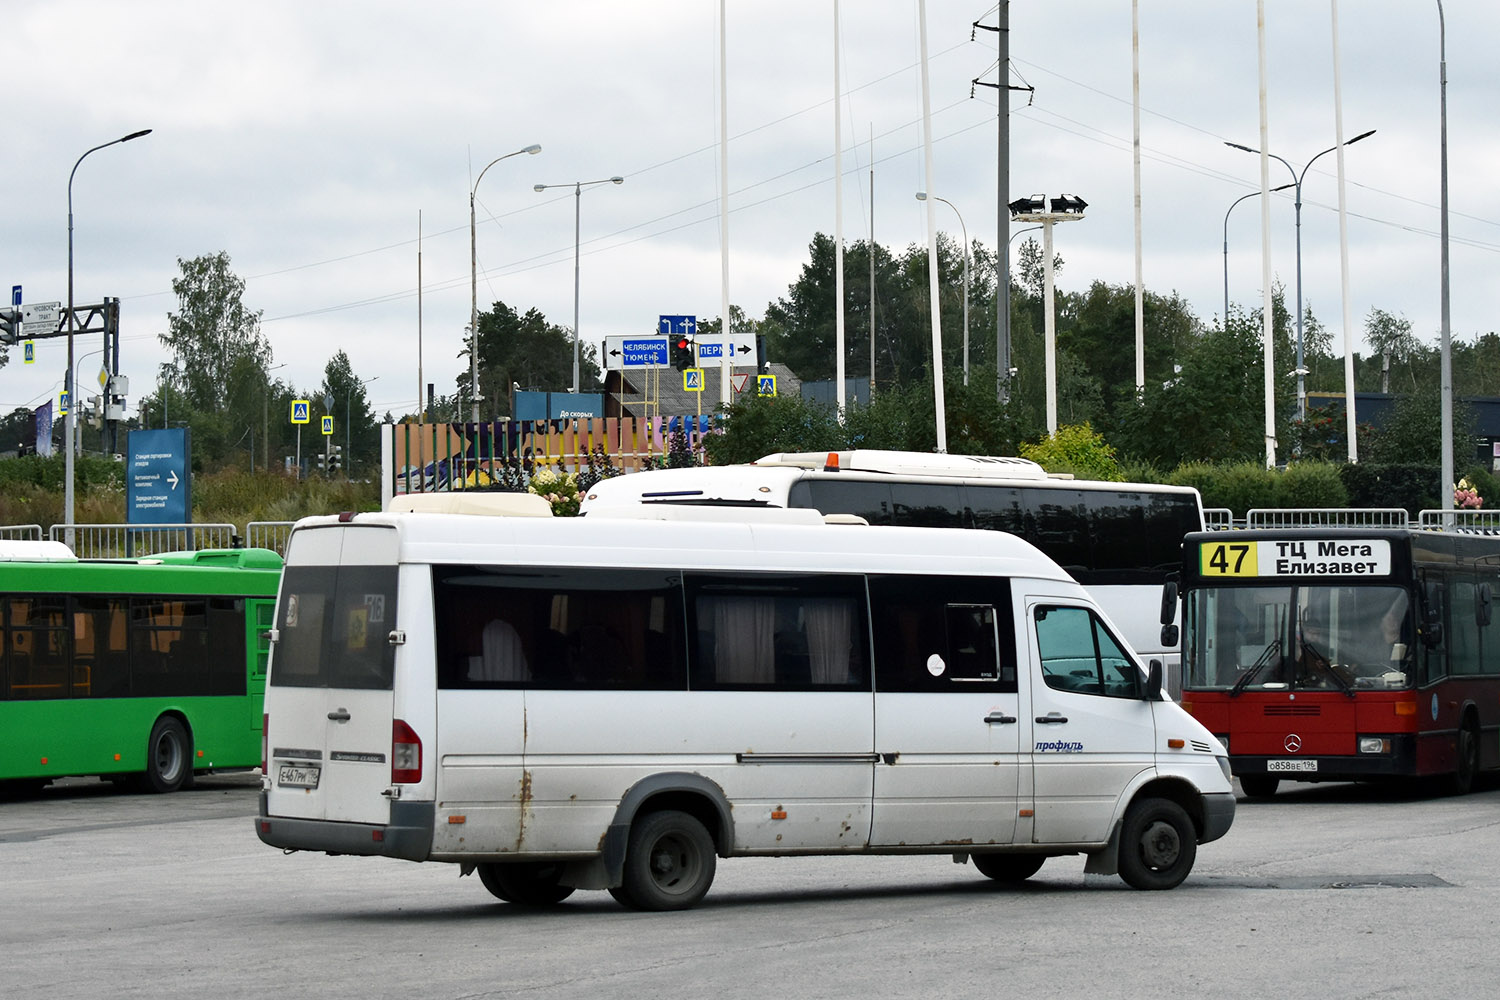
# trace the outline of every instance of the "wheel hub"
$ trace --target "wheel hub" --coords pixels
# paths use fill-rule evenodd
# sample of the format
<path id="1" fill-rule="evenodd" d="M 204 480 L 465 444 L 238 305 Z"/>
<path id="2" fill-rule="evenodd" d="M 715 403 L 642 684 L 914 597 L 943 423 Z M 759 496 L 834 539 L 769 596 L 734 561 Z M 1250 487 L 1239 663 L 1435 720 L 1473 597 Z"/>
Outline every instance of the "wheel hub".
<path id="1" fill-rule="evenodd" d="M 1180 853 L 1181 847 L 1177 832 L 1171 824 L 1159 821 L 1148 827 L 1142 838 L 1141 847 L 1143 858 L 1148 865 L 1157 869 L 1167 868 L 1174 863 Z"/>

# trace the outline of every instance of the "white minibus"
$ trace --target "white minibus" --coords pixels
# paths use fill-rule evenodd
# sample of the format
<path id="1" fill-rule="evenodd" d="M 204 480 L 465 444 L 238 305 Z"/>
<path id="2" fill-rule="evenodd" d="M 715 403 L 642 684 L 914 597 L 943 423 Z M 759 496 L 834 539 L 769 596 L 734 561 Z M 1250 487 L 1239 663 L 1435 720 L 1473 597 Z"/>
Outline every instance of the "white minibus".
<path id="1" fill-rule="evenodd" d="M 1028 540 L 1067 570 L 1123 630 L 1124 640 L 1143 658 L 1163 661 L 1168 693 L 1180 692 L 1180 656 L 1177 647 L 1164 645 L 1158 616 L 1163 582 L 1180 564 L 1182 541 L 1187 532 L 1204 530 L 1200 494 L 1190 487 L 1084 480 L 1049 475 L 1041 466 L 1027 459 L 857 449 L 850 451 L 772 454 L 748 464 L 648 471 L 610 478 L 591 487 L 580 505 L 584 515 L 619 504 L 772 506 L 859 515 L 873 525 L 901 525 L 1002 530 Z"/>
<path id="2" fill-rule="evenodd" d="M 1189 875 L 1198 845 L 1225 835 L 1236 808 L 1223 750 L 1209 732 L 1160 692 L 1160 669 L 1145 670 L 1086 592 L 1029 543 L 1003 533 L 871 526 L 802 512 L 634 507 L 583 518 L 488 516 L 471 513 L 383 512 L 304 518 L 291 532 L 275 623 L 265 707 L 263 787 L 255 826 L 261 841 L 277 848 L 455 863 L 503 901 L 554 904 L 578 889 L 605 889 L 632 909 L 690 908 L 708 891 L 719 857 L 902 853 L 948 855 L 1003 883 L 1030 878 L 1049 857 L 1085 853 L 1088 873 L 1117 873 L 1135 888 L 1170 889 Z M 475 495 L 454 510 L 483 506 Z"/>

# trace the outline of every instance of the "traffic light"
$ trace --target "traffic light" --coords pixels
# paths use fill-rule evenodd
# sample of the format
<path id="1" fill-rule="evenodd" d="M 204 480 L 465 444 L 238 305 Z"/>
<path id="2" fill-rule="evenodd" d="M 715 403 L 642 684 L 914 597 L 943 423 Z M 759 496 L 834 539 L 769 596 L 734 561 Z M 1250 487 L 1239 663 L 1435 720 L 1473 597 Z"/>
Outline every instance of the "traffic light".
<path id="1" fill-rule="evenodd" d="M 342 446 L 334 445 L 328 460 L 328 471 L 329 475 L 335 475 L 339 470 L 341 465 L 342 453 Z"/>
<path id="2" fill-rule="evenodd" d="M 694 342 L 685 336 L 680 336 L 673 342 L 673 366 L 681 372 L 696 366 L 696 354 Z"/>
<path id="3" fill-rule="evenodd" d="M 0 343 L 15 344 L 20 338 L 22 319 L 22 310 L 18 307 L 0 307 Z"/>
<path id="4" fill-rule="evenodd" d="M 323 474 L 325 466 L 325 457 L 321 454 L 317 454 L 315 457 L 315 465 L 318 472 Z"/>

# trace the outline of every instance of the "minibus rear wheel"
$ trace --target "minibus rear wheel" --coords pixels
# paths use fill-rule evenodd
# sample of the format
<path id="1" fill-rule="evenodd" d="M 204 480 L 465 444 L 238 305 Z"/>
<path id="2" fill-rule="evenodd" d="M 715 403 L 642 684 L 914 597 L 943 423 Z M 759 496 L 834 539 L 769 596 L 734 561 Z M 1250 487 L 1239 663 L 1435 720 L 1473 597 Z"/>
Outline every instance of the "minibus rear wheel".
<path id="1" fill-rule="evenodd" d="M 631 828 L 624 867 L 622 885 L 609 890 L 618 901 L 633 909 L 659 911 L 687 909 L 697 904 L 710 888 L 716 869 L 716 853 L 713 839 L 701 822 L 689 814 L 675 810 L 662 810 L 637 818 Z"/>
<path id="2" fill-rule="evenodd" d="M 543 906 L 560 902 L 574 893 L 574 887 L 560 884 L 563 865 L 553 862 L 512 862 L 508 863 L 481 863 L 476 867 L 482 884 L 496 897 L 504 901 L 520 905 Z"/>
<path id="3" fill-rule="evenodd" d="M 1148 798 L 1133 803 L 1126 814 L 1121 834 L 1118 864 L 1119 872 L 1124 881 L 1134 888 L 1146 890 L 1170 889 L 1180 884 L 1191 870 L 1196 856 L 1196 831 L 1184 808 L 1169 799 Z"/>
<path id="4" fill-rule="evenodd" d="M 985 876 L 998 882 L 1009 883 L 1019 883 L 1029 878 L 1039 870 L 1046 860 L 1046 855 L 990 853 L 972 855 L 971 859 L 976 868 Z"/>

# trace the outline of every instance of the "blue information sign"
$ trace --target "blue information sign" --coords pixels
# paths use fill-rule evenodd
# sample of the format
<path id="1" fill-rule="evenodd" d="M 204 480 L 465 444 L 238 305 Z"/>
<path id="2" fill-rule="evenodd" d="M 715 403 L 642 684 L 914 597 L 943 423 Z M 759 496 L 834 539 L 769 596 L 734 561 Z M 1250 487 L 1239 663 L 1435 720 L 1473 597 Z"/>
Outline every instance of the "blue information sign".
<path id="1" fill-rule="evenodd" d="M 696 315 L 659 315 L 659 330 L 662 334 L 671 335 L 677 334 L 691 337 L 695 335 L 697 330 Z"/>
<path id="2" fill-rule="evenodd" d="M 127 524 L 181 524 L 190 522 L 191 506 L 190 438 L 188 428 L 135 430 L 128 433 L 127 501 L 126 509 Z"/>
<path id="3" fill-rule="evenodd" d="M 15 285 L 12 289 L 12 306 L 20 306 L 23 304 L 22 299 L 22 285 Z"/>
<path id="4" fill-rule="evenodd" d="M 621 345 L 621 367 L 634 367 L 658 365 L 663 366 L 669 364 L 668 341 L 663 338 L 625 338 Z"/>

